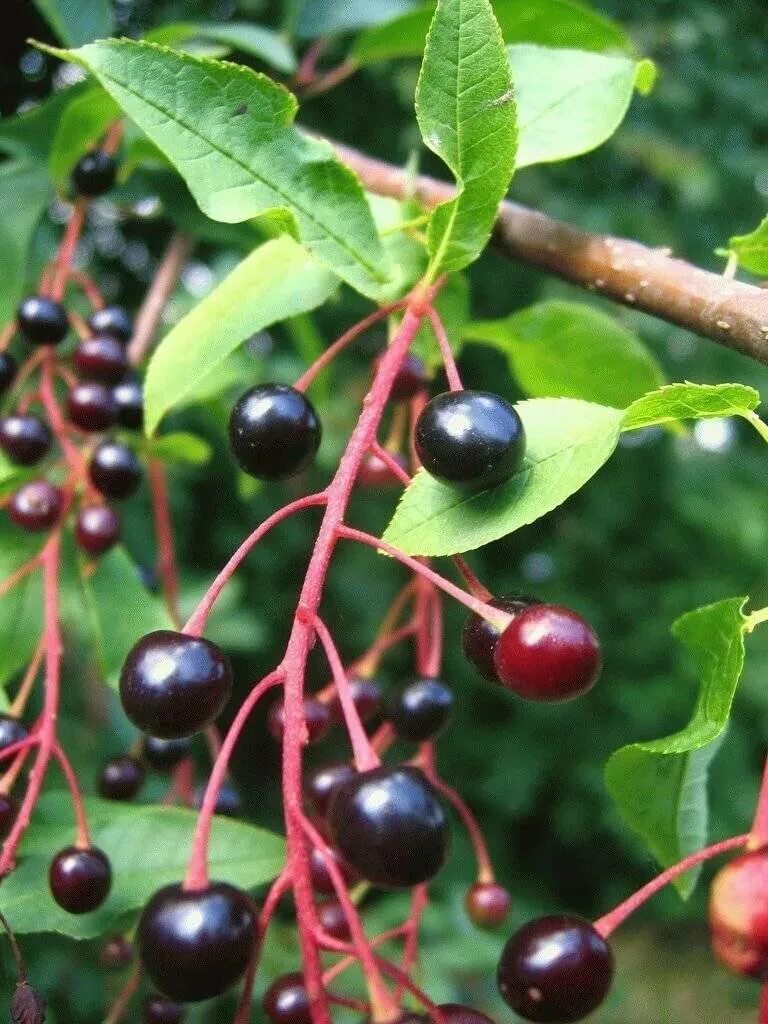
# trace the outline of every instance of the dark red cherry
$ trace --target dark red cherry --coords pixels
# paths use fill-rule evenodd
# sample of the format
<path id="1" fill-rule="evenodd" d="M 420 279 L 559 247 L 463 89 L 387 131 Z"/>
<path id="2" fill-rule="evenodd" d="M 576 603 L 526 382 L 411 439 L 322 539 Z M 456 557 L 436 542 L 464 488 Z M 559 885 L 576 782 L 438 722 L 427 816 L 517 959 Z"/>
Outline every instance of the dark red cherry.
<path id="1" fill-rule="evenodd" d="M 379 714 L 383 701 L 381 685 L 376 679 L 363 677 L 354 677 L 349 679 L 348 685 L 359 716 L 363 722 L 371 721 Z M 336 722 L 343 723 L 344 717 L 340 701 L 335 697 L 330 707 L 331 714 Z"/>
<path id="2" fill-rule="evenodd" d="M 768 847 L 762 847 L 734 858 L 717 873 L 710 890 L 709 921 L 713 950 L 720 961 L 734 973 L 768 982 Z"/>
<path id="3" fill-rule="evenodd" d="M 156 771 L 169 772 L 182 760 L 190 754 L 192 744 L 189 738 L 168 739 L 152 736 L 145 736 L 143 743 L 143 756 L 148 765 Z"/>
<path id="4" fill-rule="evenodd" d="M 494 654 L 494 662 L 499 682 L 517 695 L 534 701 L 555 702 L 572 699 L 588 691 L 598 679 L 601 668 L 600 644 L 596 634 L 585 620 L 570 609 L 555 605 L 537 604 L 519 613 L 500 636 Z"/>
<path id="5" fill-rule="evenodd" d="M 10 518 L 17 525 L 29 532 L 40 532 L 48 530 L 58 522 L 63 508 L 63 496 L 60 489 L 46 480 L 35 480 L 21 486 L 11 497 L 8 508 Z"/>
<path id="6" fill-rule="evenodd" d="M 78 513 L 75 525 L 75 538 L 78 546 L 89 554 L 95 556 L 101 555 L 112 548 L 119 541 L 121 534 L 121 523 L 119 515 L 111 507 L 104 505 L 90 505 L 82 508 Z"/>
<path id="7" fill-rule="evenodd" d="M 180 884 L 168 885 L 156 892 L 142 912 L 137 929 L 137 944 L 140 957 L 151 980 L 162 994 L 179 1003 L 196 1002 L 218 996 L 238 980 L 245 971 L 252 953 L 256 936 L 256 914 L 253 902 L 246 893 L 226 883 L 213 881 L 206 889 L 186 891 Z"/>
<path id="8" fill-rule="evenodd" d="M 10 1009 L 10 1018 L 13 1024 L 43 1024 L 46 1019 L 46 1000 L 25 980 L 17 981 L 11 998 Z"/>
<path id="9" fill-rule="evenodd" d="M 16 819 L 18 811 L 18 806 L 15 800 L 8 794 L 0 793 L 0 839 L 5 839 L 10 832 Z"/>
<path id="10" fill-rule="evenodd" d="M 361 773 L 338 788 L 332 799 L 328 816 L 330 832 L 340 853 L 365 880 L 384 887 L 410 887 L 433 878 L 444 862 L 449 846 L 448 821 L 435 791 L 419 769 L 407 766 L 382 766 L 373 770 Z"/>
<path id="11" fill-rule="evenodd" d="M 101 948 L 99 955 L 99 963 L 105 970 L 116 971 L 123 969 L 132 962 L 134 950 L 132 945 L 123 935 L 114 935 L 107 938 Z"/>
<path id="12" fill-rule="evenodd" d="M 312 1024 L 309 996 L 305 987 L 303 977 L 300 973 L 291 973 L 277 978 L 267 990 L 263 998 L 263 1011 L 272 1024 Z"/>
<path id="13" fill-rule="evenodd" d="M 462 645 L 465 656 L 478 670 L 483 677 L 492 681 L 498 682 L 494 660 L 494 654 L 501 630 L 476 613 L 472 613 L 467 620 L 462 631 Z M 541 603 L 536 599 L 520 595 L 515 595 L 492 599 L 489 603 L 492 607 L 502 610 L 513 617 L 530 606 Z"/>
<path id="14" fill-rule="evenodd" d="M 50 345 L 58 345 L 65 337 L 69 329 L 69 322 L 64 308 L 60 303 L 42 296 L 30 296 L 22 301 L 17 312 L 17 322 L 19 330 L 28 341 L 37 346 Z"/>
<path id="15" fill-rule="evenodd" d="M 396 694 L 390 702 L 388 712 L 388 718 L 398 737 L 413 742 L 421 742 L 434 737 L 445 728 L 450 718 L 454 701 L 453 692 L 444 682 L 435 678 L 421 678 L 413 681 Z"/>
<path id="16" fill-rule="evenodd" d="M 337 851 L 330 848 L 327 854 L 313 847 L 310 853 L 310 869 L 313 888 L 319 893 L 325 895 L 331 895 L 336 892 L 331 875 L 328 869 L 326 857 L 329 856 L 341 874 L 343 881 L 349 886 L 358 880 L 358 876 L 352 867 L 344 861 Z"/>
<path id="17" fill-rule="evenodd" d="M 423 361 L 416 355 L 408 353 L 405 357 L 395 378 L 390 394 L 391 400 L 402 401 L 408 400 L 425 390 L 429 382 L 429 378 Z M 382 357 L 380 355 L 374 363 L 377 369 Z"/>
<path id="18" fill-rule="evenodd" d="M 152 995 L 145 1001 L 143 1009 L 143 1018 L 144 1024 L 180 1024 L 184 1019 L 184 1008 L 180 1005 L 159 995 Z"/>
<path id="19" fill-rule="evenodd" d="M 54 899 L 63 909 L 72 914 L 82 914 L 94 910 L 103 904 L 109 894 L 112 879 L 111 866 L 106 854 L 96 847 L 80 848 L 73 846 L 61 850 L 52 860 L 49 871 L 49 884 Z"/>
<path id="20" fill-rule="evenodd" d="M 98 792 L 103 798 L 120 801 L 128 801 L 133 799 L 141 789 L 145 778 L 145 769 L 141 762 L 129 755 L 120 755 L 109 760 L 104 764 L 98 782 Z"/>
<path id="21" fill-rule="evenodd" d="M 512 901 L 509 892 L 502 886 L 494 882 L 478 882 L 471 886 L 465 897 L 465 907 L 467 914 L 474 924 L 482 928 L 495 928 L 501 925 L 507 918 L 511 909 Z"/>
<path id="22" fill-rule="evenodd" d="M 154 736 L 171 739 L 189 736 L 208 725 L 219 715 L 231 695 L 232 675 L 228 658 L 218 647 L 206 639 L 168 630 L 159 630 L 146 635 L 135 644 L 125 660 L 120 677 L 120 695 L 126 715 L 137 727 Z"/>
<path id="23" fill-rule="evenodd" d="M 573 915 L 560 915 L 539 918 L 523 926 L 506 943 L 499 962 L 497 979 L 501 995 L 513 1011 L 529 1021 L 563 1024 L 582 1020 L 602 1003 L 611 986 L 613 974 L 613 959 L 610 947 L 589 921 Z"/>
<path id="24" fill-rule="evenodd" d="M 319 904 L 317 908 L 318 918 L 322 929 L 331 936 L 341 941 L 348 941 L 351 936 L 349 925 L 343 908 L 337 899 L 329 899 Z"/>
<path id="25" fill-rule="evenodd" d="M 119 306 L 113 305 L 94 311 L 89 317 L 87 322 L 89 327 L 94 334 L 107 334 L 126 344 L 131 339 L 134 327 L 132 319 L 125 309 Z"/>
<path id="26" fill-rule="evenodd" d="M 124 499 L 133 495 L 139 486 L 142 476 L 140 463 L 134 452 L 127 446 L 115 441 L 104 441 L 94 450 L 89 466 L 89 476 L 94 487 L 105 497 L 116 500 Z"/>
<path id="27" fill-rule="evenodd" d="M 303 394 L 291 387 L 280 384 L 263 384 L 250 389 L 241 397 L 233 408 L 229 423 L 230 444 L 236 460 L 245 472 L 259 479 L 275 480 L 293 476 L 308 466 L 314 458 L 321 440 L 321 425 L 313 406 Z"/>
<path id="28" fill-rule="evenodd" d="M 85 381 L 75 385 L 70 389 L 67 399 L 67 416 L 72 423 L 86 432 L 101 432 L 115 425 L 117 421 L 117 405 L 111 390 L 104 385 L 93 381 Z"/>
<path id="29" fill-rule="evenodd" d="M 0 713 L 0 751 L 4 750 L 9 747 L 26 739 L 29 734 L 26 726 L 15 717 L 4 713 Z"/>
<path id="30" fill-rule="evenodd" d="M 117 384 L 125 376 L 129 366 L 125 346 L 114 337 L 106 334 L 92 336 L 79 341 L 73 355 L 73 364 L 81 377 L 107 384 Z"/>
<path id="31" fill-rule="evenodd" d="M 215 814 L 230 817 L 238 817 L 242 810 L 242 799 L 239 791 L 230 781 L 225 781 L 218 790 L 214 812 Z M 198 810 L 202 805 L 206 787 L 201 785 L 195 790 L 194 799 L 194 805 Z"/>
<path id="32" fill-rule="evenodd" d="M 305 791 L 308 799 L 318 814 L 322 817 L 326 815 L 334 792 L 340 785 L 352 778 L 357 774 L 354 768 L 348 763 L 340 763 L 329 765 L 321 766 L 311 771 L 307 776 L 305 784 Z"/>
<path id="33" fill-rule="evenodd" d="M 11 388 L 16 378 L 18 368 L 17 361 L 9 351 L 0 351 L 0 397 L 4 396 Z"/>
<path id="34" fill-rule="evenodd" d="M 360 486 L 377 490 L 403 486 L 402 481 L 389 465 L 376 453 L 370 451 L 361 464 L 357 479 Z M 394 459 L 404 471 L 408 472 L 408 465 L 406 457 L 400 453 L 390 453 Z"/>
<path id="35" fill-rule="evenodd" d="M 134 379 L 127 379 L 114 386 L 113 393 L 118 409 L 118 425 L 130 430 L 141 430 L 143 426 L 143 389 L 141 383 Z"/>
<path id="36" fill-rule="evenodd" d="M 473 1008 L 458 1004 L 445 1003 L 438 1005 L 446 1024 L 494 1024 L 491 1018 L 479 1011 Z"/>
<path id="37" fill-rule="evenodd" d="M 98 197 L 110 189 L 116 180 L 117 164 L 113 156 L 101 149 L 94 149 L 83 156 L 77 163 L 72 171 L 71 178 L 73 188 L 77 194 L 90 198 Z"/>
<path id="38" fill-rule="evenodd" d="M 11 461 L 16 465 L 29 466 L 37 464 L 49 453 L 52 443 L 52 434 L 47 424 L 35 414 L 12 414 L 0 420 L 0 446 Z"/>
<path id="39" fill-rule="evenodd" d="M 331 714 L 327 705 L 312 697 L 304 699 L 304 718 L 310 743 L 319 742 L 327 733 L 331 724 Z M 270 708 L 267 722 L 269 731 L 275 740 L 282 742 L 284 723 L 284 709 L 282 701 L 277 701 Z"/>

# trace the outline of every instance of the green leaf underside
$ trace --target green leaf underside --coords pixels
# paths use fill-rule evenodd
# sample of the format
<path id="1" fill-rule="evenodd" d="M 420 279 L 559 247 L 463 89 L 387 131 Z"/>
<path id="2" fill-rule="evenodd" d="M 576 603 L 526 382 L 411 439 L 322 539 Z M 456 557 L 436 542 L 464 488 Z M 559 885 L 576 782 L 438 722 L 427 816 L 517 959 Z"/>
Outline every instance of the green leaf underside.
<path id="1" fill-rule="evenodd" d="M 483 341 L 496 347 L 508 357 L 511 371 L 524 391 L 532 397 L 571 397 L 623 409 L 634 400 L 663 383 L 664 375 L 654 357 L 633 332 L 609 315 L 582 303 L 554 300 L 537 303 L 500 320 L 466 324 L 463 334 L 466 339 Z"/>
<path id="2" fill-rule="evenodd" d="M 631 41 L 621 27 L 587 6 L 570 0 L 527 0 L 524 4 L 516 0 L 495 0 L 493 7 L 505 43 L 531 42 L 546 46 L 566 47 L 599 52 L 609 49 L 631 49 Z M 360 65 L 401 57 L 414 57 L 422 54 L 427 33 L 434 11 L 434 5 L 429 4 L 384 24 L 368 29 L 357 38 L 349 55 Z"/>
<path id="3" fill-rule="evenodd" d="M 701 385 L 688 382 L 667 385 L 635 401 L 626 411 L 623 430 L 631 430 L 688 419 L 719 417 L 742 415 L 755 409 L 760 403 L 759 393 L 753 388 L 745 385 L 728 383 L 716 385 Z"/>
<path id="4" fill-rule="evenodd" d="M 762 275 L 768 275 L 768 217 L 767 215 L 753 232 L 744 235 L 731 237 L 729 241 L 729 247 L 732 252 L 736 253 L 739 265 L 755 274 Z"/>
<path id="5" fill-rule="evenodd" d="M 351 31 L 370 25 L 376 25 L 383 21 L 408 11 L 415 6 L 415 0 L 324 0 L 320 4 L 314 0 L 305 0 L 302 8 L 297 27 L 297 37 L 304 39 L 313 39 L 322 35 Z"/>
<path id="6" fill-rule="evenodd" d="M 700 681 L 699 692 L 692 718 L 683 730 L 658 740 L 632 744 L 614 752 L 606 767 L 607 786 L 624 821 L 641 836 L 662 866 L 670 866 L 706 844 L 708 811 L 707 794 L 707 771 L 727 722 L 744 661 L 744 608 L 747 598 L 729 598 L 683 615 L 673 626 L 673 635 L 684 644 L 694 660 Z M 687 896 L 694 887 L 698 872 L 689 872 L 676 883 L 682 895 Z"/>
<path id="7" fill-rule="evenodd" d="M 74 100 L 64 111 L 55 133 L 49 160 L 50 171 L 54 184 L 59 191 L 67 191 L 69 184 L 69 176 L 75 164 L 85 152 L 94 147 L 110 122 L 120 115 L 120 107 L 101 87 L 90 87 L 86 93 Z"/>
<path id="8" fill-rule="evenodd" d="M 110 36 L 114 30 L 114 22 L 111 0 L 33 0 L 36 6 L 61 41 L 69 46 L 78 46 L 94 39 Z"/>
<path id="9" fill-rule="evenodd" d="M 248 22 L 176 22 L 155 28 L 145 36 L 145 40 L 167 46 L 175 47 L 198 40 L 211 41 L 260 59 L 287 74 L 294 72 L 297 66 L 295 54 L 289 45 L 278 33 Z"/>
<path id="10" fill-rule="evenodd" d="M 25 158 L 17 161 L 10 161 L 0 166 L 0 322 L 6 323 L 14 317 L 24 289 L 27 255 L 35 229 L 53 195 L 46 167 L 38 161 Z"/>
<path id="11" fill-rule="evenodd" d="M 66 791 L 50 791 L 37 803 L 33 822 L 25 836 L 17 869 L 3 881 L 3 911 L 17 933 L 55 932 L 78 939 L 92 938 L 113 931 L 125 916 L 140 909 L 157 888 L 183 879 L 197 815 L 192 810 L 154 805 L 122 804 L 90 798 L 84 801 L 93 843 L 108 854 L 113 868 L 113 888 L 104 906 L 86 915 L 69 915 L 52 900 L 46 878 L 52 852 L 72 844 L 73 824 L 70 797 Z M 281 868 L 284 857 L 284 839 L 260 828 L 231 819 L 215 817 L 210 846 L 211 877 L 250 890 L 272 879 Z"/>
<path id="12" fill-rule="evenodd" d="M 416 115 L 425 144 L 444 161 L 457 179 L 457 197 L 433 210 L 428 229 L 431 276 L 464 268 L 480 254 L 488 239 L 500 203 L 508 187 L 514 168 L 517 135 L 515 107 L 502 37 L 488 0 L 440 0 L 428 35 L 416 96 Z"/>
<path id="13" fill-rule="evenodd" d="M 520 168 L 539 163 L 563 160 L 583 154 L 598 147 L 616 131 L 625 116 L 635 88 L 646 93 L 652 85 L 655 72 L 650 61 L 635 61 L 625 56 L 610 56 L 570 49 L 550 48 L 529 44 L 519 44 L 507 48 L 517 101 L 519 140 L 516 166 Z"/>
<path id="14" fill-rule="evenodd" d="M 364 193 L 355 175 L 337 160 L 329 144 L 302 134 L 293 125 L 297 104 L 292 94 L 267 77 L 240 65 L 195 57 L 146 42 L 106 40 L 71 51 L 50 51 L 87 68 L 181 173 L 202 211 L 213 219 L 233 224 L 280 209 L 313 255 L 361 293 L 378 298 L 387 282 L 384 254 Z"/>
<path id="15" fill-rule="evenodd" d="M 248 337 L 277 321 L 312 309 L 322 304 L 338 284 L 337 277 L 309 257 L 306 251 L 288 236 L 282 236 L 260 246 L 244 260 L 169 333 L 156 350 L 150 362 L 145 382 L 145 420 L 147 433 L 152 434 L 165 413 L 193 400 L 206 385 L 206 381 Z"/>

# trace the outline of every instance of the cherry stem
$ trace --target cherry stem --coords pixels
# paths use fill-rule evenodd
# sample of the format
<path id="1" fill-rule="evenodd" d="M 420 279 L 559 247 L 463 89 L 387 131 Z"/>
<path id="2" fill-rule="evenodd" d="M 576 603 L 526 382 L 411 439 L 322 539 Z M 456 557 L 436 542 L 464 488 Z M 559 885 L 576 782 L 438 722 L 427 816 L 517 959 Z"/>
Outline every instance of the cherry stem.
<path id="1" fill-rule="evenodd" d="M 465 581 L 471 593 L 476 597 L 486 602 L 490 602 L 494 596 L 479 580 L 463 556 L 459 555 L 453 555 L 452 559 L 455 566 Z"/>
<path id="2" fill-rule="evenodd" d="M 161 581 L 168 611 L 174 624 L 178 627 L 181 619 L 179 609 L 179 584 L 174 545 L 174 540 L 165 468 L 161 461 L 151 457 L 148 462 L 149 480 L 155 531 L 158 548 L 156 567 L 158 575 Z"/>
<path id="3" fill-rule="evenodd" d="M 349 955 L 326 970 L 323 976 L 323 982 L 326 987 L 339 976 L 358 962 L 356 955 Z M 369 947 L 374 948 L 396 939 L 404 937 L 407 932 L 407 924 L 402 924 L 386 931 L 369 940 Z"/>
<path id="4" fill-rule="evenodd" d="M 410 976 L 417 961 L 418 955 L 418 948 L 419 928 L 422 915 L 428 901 L 428 890 L 426 884 L 420 884 L 413 889 L 411 900 L 411 908 L 408 919 L 405 923 L 405 940 L 401 964 L 401 969 L 406 976 Z M 402 982 L 398 982 L 395 993 L 398 1004 L 401 1002 L 404 988 Z"/>
<path id="5" fill-rule="evenodd" d="M 660 874 L 611 911 L 594 922 L 595 928 L 605 939 L 650 898 L 672 881 L 693 867 L 723 853 L 744 847 L 751 837 L 747 834 L 726 839 L 694 853 Z"/>
<path id="6" fill-rule="evenodd" d="M 69 279 L 78 285 L 88 300 L 93 309 L 99 310 L 105 307 L 106 303 L 103 295 L 92 277 L 83 271 L 71 270 L 69 274 Z"/>
<path id="7" fill-rule="evenodd" d="M 0 913 L 0 922 L 7 935 L 16 967 L 17 981 L 17 985 L 21 985 L 25 983 L 27 977 L 25 964 L 17 941 L 14 933 L 9 923 L 1 911 Z"/>
<path id="8" fill-rule="evenodd" d="M 755 848 L 768 844 L 768 758 L 766 758 L 764 770 L 754 818 L 752 825 L 749 846 Z"/>
<path id="9" fill-rule="evenodd" d="M 315 78 L 313 82 L 302 90 L 302 98 L 308 99 L 331 90 L 353 75 L 358 67 L 357 63 L 348 58 L 334 68 Z"/>
<path id="10" fill-rule="evenodd" d="M 429 602 L 430 614 L 428 625 L 429 642 L 425 669 L 425 673 L 428 677 L 435 678 L 440 674 L 442 660 L 443 630 L 442 600 L 438 591 L 430 587 L 430 598 Z"/>
<path id="11" fill-rule="evenodd" d="M 34 571 L 41 563 L 41 553 L 38 553 L 15 570 L 0 583 L 0 599 L 8 593 Z"/>
<path id="12" fill-rule="evenodd" d="M 59 743 L 55 742 L 53 748 L 53 753 L 57 759 L 70 791 L 76 825 L 76 836 L 75 845 L 80 849 L 88 849 L 91 845 L 88 825 L 82 796 L 74 770 Z"/>
<path id="13" fill-rule="evenodd" d="M 133 996 L 138 989 L 141 979 L 141 966 L 137 964 L 113 1003 L 104 1020 L 103 1024 L 117 1024 L 123 1017 Z"/>
<path id="14" fill-rule="evenodd" d="M 384 463 L 403 486 L 407 487 L 410 483 L 412 478 L 399 462 L 395 459 L 391 452 L 377 442 L 374 442 L 371 447 L 371 452 Z"/>
<path id="15" fill-rule="evenodd" d="M 446 331 L 439 315 L 434 307 L 430 306 L 427 313 L 440 349 L 447 380 L 451 391 L 463 391 L 463 386 Z"/>
<path id="16" fill-rule="evenodd" d="M 193 239 L 181 232 L 176 232 L 172 237 L 159 265 L 152 283 L 136 316 L 134 335 L 128 347 L 128 356 L 131 365 L 138 365 L 150 349 L 167 303 L 194 248 Z"/>
<path id="17" fill-rule="evenodd" d="M 88 206 L 88 199 L 80 198 L 76 202 L 72 213 L 67 223 L 58 252 L 52 281 L 50 287 L 50 297 L 55 301 L 61 301 L 65 291 L 67 279 L 80 235 L 84 226 L 86 213 Z"/>
<path id="18" fill-rule="evenodd" d="M 382 620 L 376 635 L 368 650 L 355 661 L 350 668 L 350 672 L 369 676 L 373 675 L 376 670 L 382 651 L 400 640 L 389 641 L 398 631 L 394 628 L 415 591 L 415 585 L 412 579 L 400 590 L 387 610 Z"/>

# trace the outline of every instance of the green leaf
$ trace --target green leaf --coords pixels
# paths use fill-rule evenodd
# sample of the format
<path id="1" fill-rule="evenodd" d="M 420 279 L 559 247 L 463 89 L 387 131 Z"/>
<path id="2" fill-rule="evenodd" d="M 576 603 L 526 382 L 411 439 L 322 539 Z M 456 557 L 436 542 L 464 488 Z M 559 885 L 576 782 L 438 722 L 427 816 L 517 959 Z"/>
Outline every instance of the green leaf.
<path id="1" fill-rule="evenodd" d="M 701 385 L 688 382 L 667 385 L 636 400 L 626 411 L 622 430 L 630 430 L 695 418 L 723 417 L 746 414 L 756 408 L 760 401 L 759 393 L 752 387 L 738 384 Z"/>
<path id="2" fill-rule="evenodd" d="M 458 273 L 450 276 L 436 298 L 434 305 L 445 329 L 454 357 L 459 355 L 463 345 L 463 335 L 466 323 L 469 317 L 470 301 L 469 282 L 464 275 Z M 423 359 L 428 368 L 435 370 L 442 366 L 442 357 L 430 322 L 424 321 L 414 339 L 412 350 Z"/>
<path id="3" fill-rule="evenodd" d="M 38 568 L 32 575 L 28 576 L 0 599 L 0 686 L 5 685 L 15 673 L 24 668 L 34 652 L 42 629 L 42 591 L 41 574 Z M 4 580 L 39 551 L 44 542 L 40 537 L 31 537 L 10 523 L 5 515 L 0 522 L 0 580 Z"/>
<path id="4" fill-rule="evenodd" d="M 175 22 L 156 28 L 145 36 L 145 40 L 176 48 L 202 41 L 210 41 L 222 45 L 226 51 L 234 50 L 262 60 L 278 70 L 290 75 L 298 68 L 295 54 L 283 37 L 276 32 L 248 22 Z"/>
<path id="5" fill-rule="evenodd" d="M 101 87 L 93 87 L 69 104 L 63 113 L 55 133 L 49 159 L 50 173 L 56 188 L 63 192 L 68 190 L 70 173 L 78 160 L 95 145 L 108 126 L 120 113 L 120 107 Z"/>
<path id="6" fill-rule="evenodd" d="M 152 434 L 166 411 L 189 401 L 205 383 L 206 377 L 216 371 L 232 352 L 253 334 L 279 320 L 310 310 L 323 303 L 337 285 L 337 278 L 310 258 L 304 249 L 286 235 L 265 243 L 239 264 L 231 274 L 176 325 L 158 347 L 150 362 L 145 382 L 145 420 L 147 433 Z"/>
<path id="7" fill-rule="evenodd" d="M 59 122 L 69 105 L 90 89 L 90 85 L 83 81 L 63 90 L 55 92 L 32 109 L 11 117 L 0 119 L 0 149 L 18 157 L 31 157 L 44 162 L 48 157 L 53 137 Z"/>
<path id="8" fill-rule="evenodd" d="M 732 236 L 729 240 L 729 249 L 736 254 L 740 266 L 755 274 L 763 276 L 768 275 L 768 217 L 767 215 L 753 232 L 739 236 Z"/>
<path id="9" fill-rule="evenodd" d="M 467 493 L 440 483 L 421 469 L 403 495 L 394 516 L 384 534 L 384 540 L 412 555 L 450 555 L 474 549 L 498 539 L 550 512 L 583 486 L 609 458 L 618 441 L 623 415 L 621 411 L 572 399 L 544 399 L 523 401 L 516 407 L 524 423 L 527 440 L 527 455 L 522 469 L 503 485 L 481 492 Z"/>
<path id="10" fill-rule="evenodd" d="M 202 466 L 210 460 L 212 453 L 211 445 L 200 437 L 191 433 L 179 431 L 152 438 L 141 438 L 137 439 L 135 434 L 130 439 L 127 435 L 124 439 L 129 443 L 133 440 L 139 440 L 141 450 L 148 456 L 172 463 L 183 463 L 194 466 Z"/>
<path id="11" fill-rule="evenodd" d="M 79 46 L 92 40 L 112 35 L 114 31 L 114 23 L 111 0 L 33 0 L 36 6 L 60 40 L 68 46 Z"/>
<path id="12" fill-rule="evenodd" d="M 655 66 L 648 60 L 637 61 L 621 56 L 610 56 L 569 49 L 549 48 L 528 44 L 519 44 L 508 48 L 518 110 L 519 139 L 516 166 L 520 168 L 534 164 L 563 160 L 583 154 L 598 147 L 614 133 L 623 120 L 635 89 L 645 94 L 651 89 L 655 76 Z"/>
<path id="13" fill-rule="evenodd" d="M 24 159 L 0 164 L 0 323 L 6 323 L 14 317 L 25 286 L 28 251 L 36 228 L 48 204 L 53 197 L 53 193 L 45 164 Z"/>
<path id="14" fill-rule="evenodd" d="M 512 85 L 501 34 L 488 0 L 440 0 L 428 36 L 416 94 L 416 114 L 424 143 L 444 161 L 456 178 L 458 196 L 436 208 L 429 221 L 428 244 L 431 276 L 464 268 L 479 255 L 486 243 L 514 169 L 517 138 L 515 105 L 512 95 Z"/>
<path id="15" fill-rule="evenodd" d="M 744 598 L 730 598 L 683 615 L 673 626 L 673 633 L 685 646 L 694 660 L 700 680 L 699 694 L 692 717 L 685 728 L 660 740 L 629 745 L 615 752 L 606 766 L 606 783 L 624 821 L 641 836 L 662 866 L 670 866 L 705 845 L 707 830 L 707 771 L 727 722 L 744 661 Z M 694 886 L 698 872 L 689 872 L 676 883 L 682 895 L 688 895 Z"/>
<path id="16" fill-rule="evenodd" d="M 582 303 L 554 300 L 537 303 L 500 320 L 470 323 L 464 329 L 465 338 L 491 344 L 507 355 L 512 372 L 525 392 L 534 397 L 570 397 L 621 408 L 663 383 L 664 375 L 654 357 L 633 332 L 605 313 Z"/>
<path id="17" fill-rule="evenodd" d="M 96 911 L 83 915 L 69 915 L 52 900 L 46 878 L 52 853 L 72 843 L 74 830 L 70 798 L 66 790 L 45 793 L 36 806 L 33 822 L 25 836 L 17 869 L 3 881 L 3 910 L 15 931 L 25 934 L 55 932 L 77 939 L 93 938 L 115 930 L 125 916 L 139 910 L 159 887 L 183 880 L 197 815 L 193 810 L 168 806 L 129 804 L 86 798 L 85 808 L 94 845 L 108 853 L 113 872 L 113 886 L 106 903 Z M 211 877 L 250 890 L 273 879 L 284 862 L 284 839 L 250 824 L 217 816 L 213 823 L 210 850 Z"/>
<path id="18" fill-rule="evenodd" d="M 300 134 L 292 123 L 297 109 L 294 96 L 274 81 L 243 66 L 197 58 L 146 42 L 107 40 L 72 51 L 51 51 L 90 70 L 130 117 L 168 157 L 186 181 L 202 211 L 215 220 L 234 224 L 278 209 L 297 231 L 308 250 L 352 286 L 372 298 L 382 295 L 387 279 L 383 250 L 365 196 L 355 175 L 338 161 L 328 143 Z"/>
<path id="19" fill-rule="evenodd" d="M 313 39 L 323 35 L 351 31 L 366 26 L 375 25 L 409 10 L 415 6 L 414 0 L 304 0 L 297 26 L 298 38 Z"/>
<path id="20" fill-rule="evenodd" d="M 632 50 L 631 40 L 620 26 L 584 4 L 569 0 L 495 0 L 493 8 L 506 43 L 530 42 L 553 47 L 566 47 L 597 52 L 620 49 Z M 357 38 L 349 56 L 357 63 L 363 65 L 394 58 L 419 56 L 423 51 L 428 28 L 434 12 L 434 4 L 428 4 L 386 23 L 368 29 Z"/>

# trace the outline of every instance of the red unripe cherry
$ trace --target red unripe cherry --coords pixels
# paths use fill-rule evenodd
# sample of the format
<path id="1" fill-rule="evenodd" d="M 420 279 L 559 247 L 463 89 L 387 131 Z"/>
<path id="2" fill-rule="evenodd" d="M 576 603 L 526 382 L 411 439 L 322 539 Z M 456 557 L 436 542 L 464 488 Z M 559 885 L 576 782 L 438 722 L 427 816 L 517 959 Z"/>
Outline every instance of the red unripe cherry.
<path id="1" fill-rule="evenodd" d="M 483 928 L 494 928 L 500 926 L 507 918 L 512 906 L 512 901 L 509 892 L 502 886 L 494 882 L 477 882 L 468 891 L 465 898 L 465 907 L 467 914 L 474 924 Z"/>
<path id="2" fill-rule="evenodd" d="M 328 899 L 317 906 L 318 918 L 322 929 L 329 935 L 341 941 L 347 941 L 352 937 L 348 921 L 342 905 L 335 899 Z"/>
<path id="3" fill-rule="evenodd" d="M 717 957 L 734 973 L 768 981 L 768 846 L 737 857 L 718 872 L 710 890 L 709 921 L 713 949 Z"/>
<path id="4" fill-rule="evenodd" d="M 534 701 L 551 702 L 570 700 L 588 691 L 597 681 L 601 667 L 600 645 L 596 634 L 583 618 L 568 608 L 555 605 L 541 604 L 532 606 L 516 616 L 501 635 L 494 651 L 494 661 L 499 681 L 518 696 Z"/>
<path id="5" fill-rule="evenodd" d="M 387 462 L 374 452 L 370 452 L 365 456 L 358 473 L 358 483 L 363 487 L 373 489 L 383 489 L 395 487 L 402 487 L 403 483 Z M 400 453 L 390 453 L 397 464 L 407 473 L 408 467 L 406 457 Z"/>

